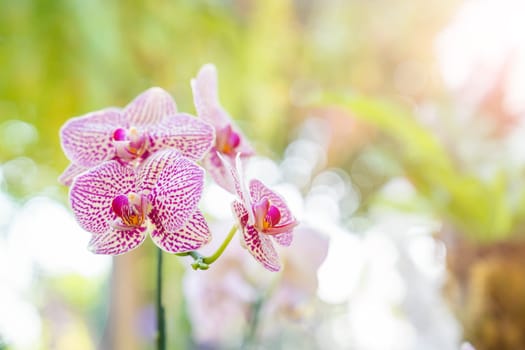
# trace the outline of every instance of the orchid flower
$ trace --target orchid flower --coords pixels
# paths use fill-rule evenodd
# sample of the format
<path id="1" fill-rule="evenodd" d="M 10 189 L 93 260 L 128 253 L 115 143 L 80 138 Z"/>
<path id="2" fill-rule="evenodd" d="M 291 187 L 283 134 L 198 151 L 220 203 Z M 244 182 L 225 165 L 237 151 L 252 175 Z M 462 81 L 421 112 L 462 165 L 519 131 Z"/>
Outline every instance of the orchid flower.
<path id="1" fill-rule="evenodd" d="M 165 251 L 173 253 L 192 251 L 207 243 L 211 238 L 208 226 L 201 212 L 196 208 L 202 193 L 204 172 L 202 168 L 173 149 L 167 149 L 156 152 L 137 168 L 126 166 L 115 160 L 107 161 L 76 177 L 70 189 L 70 201 L 75 216 L 81 227 L 93 234 L 89 249 L 98 254 L 120 255 L 127 252 L 142 244 L 148 232 L 156 245 Z"/>
<path id="2" fill-rule="evenodd" d="M 232 181 L 239 200 L 233 201 L 232 208 L 242 232 L 244 243 L 249 252 L 267 269 L 273 271 L 279 271 L 280 265 L 278 255 L 272 242 L 272 238 L 279 244 L 283 246 L 289 246 L 293 240 L 292 230 L 298 223 L 282 197 L 267 187 L 260 181 L 256 179 L 252 179 L 249 184 L 249 188 L 246 187 L 241 177 L 242 172 L 240 155 L 236 157 L 236 168 L 229 167 Z"/>
<path id="3" fill-rule="evenodd" d="M 65 153 L 72 163 L 60 177 L 59 181 L 66 185 L 70 185 L 74 177 L 90 168 L 98 165 L 105 161 L 114 159 L 123 164 L 131 163 L 138 165 L 151 154 L 161 149 L 170 147 L 175 148 L 185 156 L 193 160 L 199 160 L 211 148 L 214 138 L 214 130 L 209 124 L 190 115 L 177 112 L 177 108 L 175 102 L 167 92 L 160 88 L 155 87 L 147 90 L 138 96 L 122 110 L 115 108 L 109 108 L 93 112 L 72 119 L 63 126 L 60 132 L 62 146 Z"/>
<path id="4" fill-rule="evenodd" d="M 210 173 L 215 182 L 228 191 L 234 194 L 234 187 L 228 169 L 228 165 L 223 162 L 228 161 L 234 165 L 236 156 L 239 153 L 243 158 L 254 154 L 254 150 L 249 144 L 240 130 L 234 123 L 229 115 L 222 107 L 219 102 L 218 93 L 217 72 L 215 66 L 211 64 L 206 64 L 200 70 L 195 79 L 192 79 L 191 83 L 197 115 L 205 121 L 209 123 L 214 127 L 216 136 L 215 143 L 208 154 L 203 158 L 203 165 Z"/>

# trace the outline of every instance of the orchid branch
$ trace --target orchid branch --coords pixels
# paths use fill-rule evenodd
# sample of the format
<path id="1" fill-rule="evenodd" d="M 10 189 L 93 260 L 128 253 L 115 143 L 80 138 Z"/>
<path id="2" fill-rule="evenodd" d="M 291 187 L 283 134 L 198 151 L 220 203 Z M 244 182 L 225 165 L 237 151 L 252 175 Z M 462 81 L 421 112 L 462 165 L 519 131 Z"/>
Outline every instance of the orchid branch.
<path id="1" fill-rule="evenodd" d="M 238 229 L 235 224 L 230 230 L 228 234 L 225 239 L 217 250 L 211 255 L 206 257 L 201 255 L 198 251 L 194 251 L 179 253 L 175 255 L 182 256 L 191 256 L 194 260 L 191 266 L 195 270 L 207 270 L 211 264 L 215 262 L 222 254 L 231 241 Z"/>
<path id="2" fill-rule="evenodd" d="M 165 310 L 162 304 L 162 255 L 163 251 L 160 249 L 158 249 L 157 262 L 156 300 L 157 318 L 157 338 L 156 336 L 158 350 L 166 350 L 166 339 L 165 314 Z"/>

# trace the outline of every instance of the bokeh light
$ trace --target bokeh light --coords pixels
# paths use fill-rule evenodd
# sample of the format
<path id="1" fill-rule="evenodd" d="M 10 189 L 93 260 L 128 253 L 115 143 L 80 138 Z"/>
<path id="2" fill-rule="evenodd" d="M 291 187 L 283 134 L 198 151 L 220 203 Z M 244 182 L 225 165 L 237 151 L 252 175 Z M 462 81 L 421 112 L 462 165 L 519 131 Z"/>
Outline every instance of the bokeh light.
<path id="1" fill-rule="evenodd" d="M 246 178 L 258 178 L 285 198 L 301 225 L 292 247 L 278 251 L 289 266 L 274 276 L 238 256 L 250 257 L 235 238 L 215 271 L 193 271 L 185 257 L 166 256 L 165 296 L 170 349 L 219 349 L 232 347 L 382 350 L 457 350 L 465 340 L 478 350 L 525 349 L 523 230 L 525 219 L 525 39 L 525 3 L 521 0 L 344 1 L 340 0 L 250 0 L 135 2 L 9 0 L 0 2 L 0 349 L 154 349 L 154 248 L 151 241 L 135 252 L 114 258 L 92 254 L 86 249 L 90 236 L 79 227 L 69 208 L 68 189 L 56 181 L 68 164 L 60 145 L 59 130 L 67 119 L 110 106 L 122 106 L 150 86 L 160 86 L 174 96 L 180 111 L 195 114 L 190 82 L 204 63 L 213 62 L 218 68 L 220 100 L 259 154 L 245 165 Z M 207 177 L 200 209 L 217 232 L 206 252 L 219 245 L 233 220 L 230 203 L 234 197 Z M 310 248 L 308 234 L 318 235 L 319 249 Z"/>

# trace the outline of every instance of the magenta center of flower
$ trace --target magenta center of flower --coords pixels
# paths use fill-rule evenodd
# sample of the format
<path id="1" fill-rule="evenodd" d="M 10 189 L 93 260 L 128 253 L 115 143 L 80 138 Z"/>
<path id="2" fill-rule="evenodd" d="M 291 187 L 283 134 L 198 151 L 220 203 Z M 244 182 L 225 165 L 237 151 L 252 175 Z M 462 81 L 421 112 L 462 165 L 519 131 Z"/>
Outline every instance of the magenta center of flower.
<path id="1" fill-rule="evenodd" d="M 254 213 L 255 219 L 255 228 L 259 231 L 263 233 L 272 228 L 277 227 L 281 219 L 281 214 L 279 209 L 275 206 L 271 204 L 267 198 L 264 198 L 259 201 L 253 204 L 252 207 Z"/>
<path id="2" fill-rule="evenodd" d="M 115 147 L 116 151 L 116 156 L 123 160 L 130 161 L 142 157 L 146 153 L 148 145 L 147 138 L 145 134 L 141 132 L 135 127 L 131 127 L 128 129 L 119 128 L 113 131 L 113 143 Z"/>
<path id="3" fill-rule="evenodd" d="M 240 138 L 239 134 L 232 130 L 231 124 L 223 128 L 216 131 L 216 147 L 221 153 L 230 155 L 235 153 L 236 148 L 240 145 Z"/>
<path id="4" fill-rule="evenodd" d="M 132 228 L 141 227 L 145 222 L 146 217 L 148 213 L 148 201 L 146 196 L 132 192 L 125 195 L 122 194 L 115 197 L 112 202 L 112 210 L 122 221 L 116 224 L 121 228 Z"/>

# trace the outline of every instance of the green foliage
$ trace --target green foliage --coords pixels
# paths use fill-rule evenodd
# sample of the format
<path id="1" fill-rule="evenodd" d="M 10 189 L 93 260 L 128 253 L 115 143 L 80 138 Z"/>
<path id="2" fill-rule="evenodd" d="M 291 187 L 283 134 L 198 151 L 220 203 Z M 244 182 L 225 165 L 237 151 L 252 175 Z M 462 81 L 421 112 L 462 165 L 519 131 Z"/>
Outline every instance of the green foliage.
<path id="1" fill-rule="evenodd" d="M 240 123 L 246 134 L 254 140 L 271 140 L 267 151 L 280 151 L 285 143 L 288 107 L 287 95 L 292 81 L 285 74 L 294 64 L 296 30 L 288 24 L 294 21 L 291 1 L 255 2 L 250 9 L 237 8 L 228 2 L 194 1 L 156 2 L 50 1 L 0 1 L 0 137 L 0 159 L 4 166 L 3 176 L 8 193 L 19 198 L 26 198 L 51 186 L 57 186 L 56 179 L 67 163 L 59 144 L 58 133 L 62 124 L 69 118 L 109 106 L 123 106 L 139 93 L 151 86 L 160 86 L 173 93 L 181 111 L 194 112 L 189 82 L 203 63 L 212 62 L 219 68 L 220 94 L 224 106 Z"/>
<path id="2" fill-rule="evenodd" d="M 395 104 L 382 100 L 357 96 L 325 95 L 322 101 L 322 105 L 334 105 L 345 109 L 355 118 L 370 124 L 395 142 L 396 148 L 390 150 L 390 156 L 398 161 L 405 175 L 415 187 L 420 195 L 428 200 L 431 205 L 440 215 L 444 215 L 466 234 L 481 241 L 487 241 L 505 238 L 514 233 L 515 225 L 522 219 L 525 208 L 525 192 L 521 189 L 520 194 L 521 201 L 518 206 L 513 206 L 508 195 L 509 183 L 505 173 L 501 172 L 491 179 L 486 180 L 464 170 L 460 170 L 432 132 L 421 126 L 406 110 Z"/>
<path id="3" fill-rule="evenodd" d="M 308 95 L 325 86 L 336 89 L 351 86 L 366 92 L 395 92 L 395 81 L 391 74 L 399 63 L 407 60 L 428 61 L 431 38 L 445 20 L 455 0 L 441 1 L 431 5 L 414 3 L 409 6 L 400 1 L 387 8 L 375 2 L 342 2 L 335 6 L 327 6 L 324 1 L 299 2 L 288 0 L 248 1 L 223 1 L 191 0 L 139 2 L 135 1 L 120 2 L 68 0 L 46 1 L 32 0 L 0 1 L 0 159 L 7 169 L 3 175 L 7 192 L 18 198 L 26 198 L 44 190 L 65 197 L 65 189 L 58 194 L 56 178 L 68 163 L 59 147 L 58 130 L 68 118 L 108 106 L 123 106 L 140 92 L 155 84 L 173 93 L 182 111 L 193 112 L 189 82 L 203 63 L 214 62 L 220 72 L 220 95 L 224 105 L 262 153 L 280 153 L 288 141 L 290 126 L 304 116 L 300 109 Z M 390 13 L 381 21 L 371 21 L 382 9 Z M 412 29 L 420 22 L 426 25 L 416 32 Z M 402 39 L 404 44 L 391 46 Z M 389 59 L 383 57 L 386 49 Z"/>

